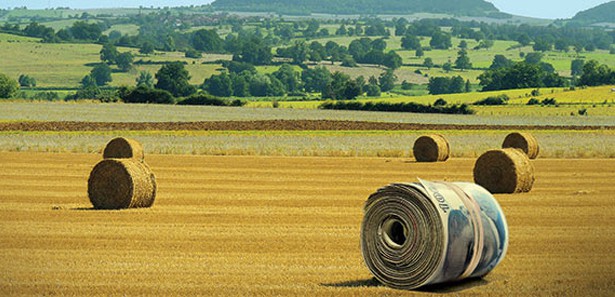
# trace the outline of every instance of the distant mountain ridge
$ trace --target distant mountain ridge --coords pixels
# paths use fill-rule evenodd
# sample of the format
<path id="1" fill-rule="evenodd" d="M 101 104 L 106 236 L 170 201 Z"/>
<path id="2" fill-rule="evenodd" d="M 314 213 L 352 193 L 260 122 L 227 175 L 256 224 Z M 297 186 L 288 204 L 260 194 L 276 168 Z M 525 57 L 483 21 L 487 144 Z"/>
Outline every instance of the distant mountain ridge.
<path id="1" fill-rule="evenodd" d="M 604 22 L 611 23 L 615 23 L 615 1 L 610 1 L 612 2 L 605 3 L 581 12 L 577 13 L 572 19 L 574 21 L 586 23 L 600 23 Z"/>
<path id="2" fill-rule="evenodd" d="M 211 4 L 216 10 L 235 11 L 264 12 L 271 12 L 287 14 L 305 14 L 316 13 L 339 14 L 359 14 L 363 15 L 380 14 L 400 14 L 423 13 L 440 13 L 471 16 L 485 16 L 491 14 L 501 13 L 493 4 L 483 0 L 331 0 L 327 1 L 319 0 L 216 0 Z"/>

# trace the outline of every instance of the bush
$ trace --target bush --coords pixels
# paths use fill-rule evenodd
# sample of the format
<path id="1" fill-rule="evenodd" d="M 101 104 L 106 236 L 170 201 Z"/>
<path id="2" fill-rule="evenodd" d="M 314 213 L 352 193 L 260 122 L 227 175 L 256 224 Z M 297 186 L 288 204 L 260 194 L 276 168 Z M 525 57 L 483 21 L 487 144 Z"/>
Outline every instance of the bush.
<path id="1" fill-rule="evenodd" d="M 535 98 L 531 98 L 530 101 L 529 99 L 526 105 L 536 105 L 540 104 L 540 101 Z"/>
<path id="2" fill-rule="evenodd" d="M 542 106 L 543 105 L 557 105 L 557 102 L 555 98 L 546 98 L 541 101 Z"/>
<path id="3" fill-rule="evenodd" d="M 127 103 L 148 103 L 171 104 L 175 104 L 175 99 L 171 93 L 165 90 L 149 88 L 143 85 L 141 85 L 131 90 L 123 91 L 118 92 L 122 100 Z"/>
<path id="4" fill-rule="evenodd" d="M 0 98 L 9 98 L 13 96 L 18 91 L 19 87 L 18 82 L 12 79 L 8 76 L 4 74 L 0 73 Z"/>
<path id="5" fill-rule="evenodd" d="M 508 102 L 509 98 L 506 94 L 502 94 L 502 95 L 495 96 L 491 96 L 481 100 L 474 102 L 473 105 L 487 105 L 491 106 L 500 105 L 506 105 Z"/>
<path id="6" fill-rule="evenodd" d="M 539 89 L 535 89 L 531 91 L 531 96 L 540 96 L 540 94 L 541 94 Z"/>
<path id="7" fill-rule="evenodd" d="M 202 58 L 202 53 L 193 49 L 189 49 L 185 51 L 185 57 L 188 58 L 193 58 L 195 59 Z"/>
<path id="8" fill-rule="evenodd" d="M 32 96 L 32 99 L 39 100 L 45 100 L 49 101 L 58 100 L 59 98 L 59 96 L 57 92 L 47 91 L 45 92 L 39 92 Z"/>
<path id="9" fill-rule="evenodd" d="M 445 99 L 441 98 L 440 98 L 436 100 L 433 105 L 436 106 L 444 106 L 448 104 L 448 103 Z"/>
<path id="10" fill-rule="evenodd" d="M 380 97 L 381 95 L 381 91 L 380 87 L 376 84 L 371 83 L 366 86 L 365 85 L 365 89 L 367 96 L 372 97 Z"/>
<path id="11" fill-rule="evenodd" d="M 381 112 L 403 112 L 426 113 L 458 114 L 474 114 L 474 111 L 466 104 L 447 106 L 434 106 L 426 105 L 410 102 L 406 103 L 368 102 L 364 103 L 356 101 L 329 101 L 322 103 L 318 109 L 346 110 L 380 111 Z"/>
<path id="12" fill-rule="evenodd" d="M 401 84 L 401 89 L 404 90 L 411 90 L 413 85 L 414 84 L 407 82 L 405 79 Z"/>
<path id="13" fill-rule="evenodd" d="M 217 97 L 209 94 L 203 93 L 197 93 L 185 98 L 177 103 L 180 105 L 197 105 L 220 106 L 243 106 L 247 102 L 237 99 L 231 100 L 224 98 Z"/>
<path id="14" fill-rule="evenodd" d="M 35 87 L 36 85 L 36 79 L 27 75 L 21 74 L 18 79 L 18 81 L 21 87 Z"/>

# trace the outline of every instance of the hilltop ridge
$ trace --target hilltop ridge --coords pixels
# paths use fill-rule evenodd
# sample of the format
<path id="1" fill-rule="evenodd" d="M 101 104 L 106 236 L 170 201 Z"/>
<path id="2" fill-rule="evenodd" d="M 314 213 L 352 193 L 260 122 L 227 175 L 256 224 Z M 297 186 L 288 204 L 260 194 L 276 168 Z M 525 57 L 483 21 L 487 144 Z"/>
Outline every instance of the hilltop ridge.
<path id="1" fill-rule="evenodd" d="M 428 13 L 442 13 L 469 16 L 485 16 L 491 14 L 497 14 L 501 12 L 492 4 L 483 0 L 459 0 L 455 1 L 439 0 L 333 0 L 329 1 L 311 0 L 216 0 L 211 4 L 216 10 L 235 11 L 266 12 L 271 12 L 289 14 L 304 14 L 317 13 L 340 14 L 360 14 L 364 15 L 375 14 L 391 14 Z"/>

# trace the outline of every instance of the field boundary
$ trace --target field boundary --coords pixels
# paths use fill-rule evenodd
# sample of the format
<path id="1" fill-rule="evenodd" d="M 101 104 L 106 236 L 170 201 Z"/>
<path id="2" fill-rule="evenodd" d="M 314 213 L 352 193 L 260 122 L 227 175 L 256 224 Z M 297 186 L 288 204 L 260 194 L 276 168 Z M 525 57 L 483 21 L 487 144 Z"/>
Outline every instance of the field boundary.
<path id="1" fill-rule="evenodd" d="M 351 131 L 392 130 L 573 130 L 578 131 L 615 130 L 615 126 L 600 125 L 588 126 L 561 125 L 480 125 L 446 124 L 400 123 L 354 121 L 320 120 L 262 120 L 260 121 L 209 121 L 187 122 L 88 122 L 66 121 L 49 121 L 45 122 L 35 121 L 10 122 L 0 123 L 0 131 L 155 131 L 267 131 L 328 131 L 347 130 Z"/>

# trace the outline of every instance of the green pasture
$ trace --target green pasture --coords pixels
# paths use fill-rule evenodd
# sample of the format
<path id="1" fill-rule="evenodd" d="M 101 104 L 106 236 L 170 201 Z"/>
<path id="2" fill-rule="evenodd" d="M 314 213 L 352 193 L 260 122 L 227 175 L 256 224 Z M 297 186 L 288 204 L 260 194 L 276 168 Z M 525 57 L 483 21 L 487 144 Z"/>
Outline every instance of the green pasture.
<path id="1" fill-rule="evenodd" d="M 541 96 L 531 96 L 532 89 L 524 89 L 484 92 L 472 92 L 468 93 L 412 96 L 385 93 L 379 98 L 360 97 L 357 101 L 364 102 L 377 102 L 400 103 L 414 102 L 427 105 L 432 104 L 438 99 L 442 98 L 450 104 L 470 104 L 486 98 L 506 94 L 509 98 L 509 105 L 499 106 L 471 106 L 479 115 L 496 116 L 579 116 L 579 110 L 585 109 L 590 116 L 615 116 L 615 92 L 611 91 L 612 85 L 569 91 L 563 88 L 551 88 L 539 89 Z M 278 103 L 280 108 L 305 109 L 316 109 L 324 101 L 287 101 L 279 100 Z M 540 101 L 553 98 L 557 101 L 557 105 L 531 105 L 526 104 L 532 97 Z M 272 107 L 271 102 L 261 101 L 250 101 L 247 106 L 252 107 Z"/>
<path id="2" fill-rule="evenodd" d="M 134 24 L 115 24 L 105 31 L 103 33 L 108 35 L 110 32 L 114 31 L 118 31 L 123 35 L 135 36 L 139 34 L 139 26 Z"/>
<path id="3" fill-rule="evenodd" d="M 5 34 L 0 34 L 0 71 L 16 79 L 23 73 L 36 78 L 38 87 L 71 88 L 79 87 L 81 79 L 90 72 L 94 64 L 100 62 L 99 53 L 102 45 L 92 44 L 77 44 L 65 43 L 55 44 L 39 43 L 38 39 L 28 38 Z M 117 51 L 124 52 L 129 51 L 133 53 L 135 62 L 139 60 L 156 62 L 175 61 L 183 61 L 187 63 L 186 67 L 192 76 L 191 83 L 198 85 L 217 71 L 220 65 L 214 64 L 201 64 L 205 62 L 209 62 L 221 59 L 228 59 L 228 55 L 213 55 L 205 54 L 203 58 L 197 59 L 185 58 L 183 53 L 177 52 L 159 52 L 147 56 L 139 54 L 137 49 L 120 47 Z M 126 73 L 113 71 L 111 86 L 134 85 L 139 71 L 148 71 L 155 74 L 162 65 L 158 64 L 135 64 L 132 70 Z"/>

